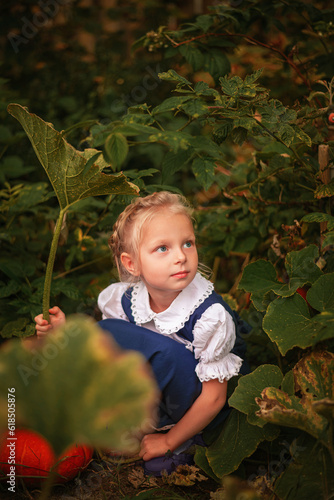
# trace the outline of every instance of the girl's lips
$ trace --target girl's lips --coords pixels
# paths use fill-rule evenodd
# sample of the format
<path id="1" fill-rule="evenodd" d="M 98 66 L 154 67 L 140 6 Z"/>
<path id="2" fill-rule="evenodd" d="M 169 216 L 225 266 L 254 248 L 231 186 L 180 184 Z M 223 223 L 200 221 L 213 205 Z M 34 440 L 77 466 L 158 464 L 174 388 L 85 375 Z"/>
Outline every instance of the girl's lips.
<path id="1" fill-rule="evenodd" d="M 183 271 L 176 273 L 171 276 L 173 277 L 180 278 L 184 278 L 188 276 L 187 275 L 190 273 L 187 271 Z"/>

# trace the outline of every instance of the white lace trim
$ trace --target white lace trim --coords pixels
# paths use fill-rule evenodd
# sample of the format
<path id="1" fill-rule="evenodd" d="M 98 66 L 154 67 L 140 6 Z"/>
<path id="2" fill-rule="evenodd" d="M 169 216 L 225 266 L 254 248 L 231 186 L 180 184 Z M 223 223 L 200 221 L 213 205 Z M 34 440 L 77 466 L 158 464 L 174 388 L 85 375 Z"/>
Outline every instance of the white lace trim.
<path id="1" fill-rule="evenodd" d="M 227 381 L 238 374 L 240 370 L 243 360 L 238 356 L 232 353 L 227 354 L 220 362 L 215 362 L 205 363 L 199 362 L 195 370 L 199 379 L 202 382 L 207 381 L 218 378 L 219 382 Z"/>
<path id="2" fill-rule="evenodd" d="M 167 310 L 160 313 L 154 313 L 151 309 L 149 303 L 149 298 L 147 290 L 144 284 L 141 281 L 134 286 L 131 299 L 131 311 L 136 323 L 140 325 L 147 323 L 153 320 L 157 329 L 160 333 L 168 335 L 176 332 L 183 328 L 185 324 L 198 307 L 203 303 L 206 298 L 210 296 L 214 288 L 213 284 L 197 273 L 193 281 L 183 290 L 180 293 L 172 303 Z"/>

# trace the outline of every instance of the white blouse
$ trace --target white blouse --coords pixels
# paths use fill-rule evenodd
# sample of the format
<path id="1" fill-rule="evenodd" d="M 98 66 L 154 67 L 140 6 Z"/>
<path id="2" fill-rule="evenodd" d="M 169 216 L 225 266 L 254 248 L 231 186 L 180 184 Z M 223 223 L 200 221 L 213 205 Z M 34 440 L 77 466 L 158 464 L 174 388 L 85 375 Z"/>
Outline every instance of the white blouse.
<path id="1" fill-rule="evenodd" d="M 236 336 L 234 323 L 232 317 L 221 304 L 217 303 L 208 307 L 196 323 L 193 330 L 193 343 L 179 336 L 177 333 L 198 307 L 213 291 L 213 284 L 198 273 L 193 281 L 183 290 L 179 294 L 169 307 L 164 312 L 156 313 L 150 309 L 149 295 L 143 281 L 134 285 L 131 300 L 131 310 L 136 324 L 166 336 L 173 338 L 179 342 L 184 343 L 186 348 L 194 352 L 195 359 L 200 359 L 195 369 L 200 382 L 218 378 L 221 383 L 238 374 L 243 361 L 240 357 L 230 352 L 234 345 Z M 124 293 L 129 287 L 128 283 L 121 282 L 110 285 L 99 294 L 98 305 L 104 319 L 110 318 L 121 319 L 129 321 L 122 307 L 121 300 Z"/>

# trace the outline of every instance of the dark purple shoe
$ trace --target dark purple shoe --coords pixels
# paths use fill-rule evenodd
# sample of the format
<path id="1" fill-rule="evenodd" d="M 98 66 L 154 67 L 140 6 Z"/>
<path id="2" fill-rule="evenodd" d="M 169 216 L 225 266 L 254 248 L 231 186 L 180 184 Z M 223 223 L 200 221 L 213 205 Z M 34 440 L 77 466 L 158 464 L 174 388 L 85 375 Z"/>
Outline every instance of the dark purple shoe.
<path id="1" fill-rule="evenodd" d="M 177 455 L 175 454 L 158 457 L 152 459 L 144 462 L 143 466 L 145 475 L 149 475 L 157 477 L 161 477 L 165 473 L 168 475 L 175 471 L 179 465 L 190 465 L 194 464 L 193 455 L 185 453 L 181 453 Z"/>

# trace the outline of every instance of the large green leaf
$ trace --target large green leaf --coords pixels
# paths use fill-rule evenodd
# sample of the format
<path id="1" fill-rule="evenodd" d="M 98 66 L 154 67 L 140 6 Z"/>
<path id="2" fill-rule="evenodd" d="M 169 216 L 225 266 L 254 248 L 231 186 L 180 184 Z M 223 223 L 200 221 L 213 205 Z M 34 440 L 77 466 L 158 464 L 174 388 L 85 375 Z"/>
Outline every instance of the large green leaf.
<path id="1" fill-rule="evenodd" d="M 279 429 L 273 426 L 266 426 L 263 428 L 251 425 L 247 420 L 247 416 L 233 409 L 224 426 L 222 432 L 216 441 L 207 448 L 206 454 L 209 465 L 212 469 L 215 475 L 220 478 L 235 471 L 244 459 L 252 454 L 257 448 L 260 442 L 266 440 L 271 441 L 277 437 L 279 433 Z"/>
<path id="2" fill-rule="evenodd" d="M 263 328 L 272 341 L 276 343 L 283 356 L 287 351 L 297 346 L 302 348 L 306 348 L 326 339 L 334 337 L 334 330 L 333 315 L 324 312 L 311 318 L 311 316 L 309 308 L 305 300 L 297 294 L 291 297 L 280 297 L 270 303 L 266 314 L 263 320 Z"/>
<path id="3" fill-rule="evenodd" d="M 31 142 L 37 156 L 48 176 L 59 201 L 61 209 L 65 209 L 77 201 L 92 196 L 115 194 L 135 194 L 139 191 L 136 186 L 128 182 L 123 174 L 113 175 L 108 175 L 102 172 L 108 165 L 100 156 L 87 170 L 85 167 L 90 158 L 99 152 L 94 149 L 89 149 L 84 152 L 79 152 L 66 141 L 61 133 L 55 130 L 51 124 L 44 121 L 36 115 L 29 113 L 27 109 L 17 104 L 11 104 L 7 107 L 9 113 L 20 122 Z"/>
<path id="4" fill-rule="evenodd" d="M 268 423 L 257 416 L 258 406 L 256 403 L 255 398 L 260 396 L 264 388 L 271 386 L 278 387 L 280 386 L 283 380 L 283 376 L 279 368 L 274 365 L 261 365 L 251 373 L 244 376 L 239 379 L 238 385 L 231 397 L 229 399 L 229 405 L 248 415 L 247 419 L 249 423 L 262 427 Z"/>
<path id="5" fill-rule="evenodd" d="M 315 440 L 310 438 L 304 441 L 298 448 L 298 452 L 294 455 L 287 468 L 280 476 L 275 483 L 274 487 L 274 491 L 280 500 L 308 500 L 316 498 L 320 500 L 328 500 L 333 497 L 328 494 L 334 491 L 333 461 L 328 451 Z"/>
<path id="6" fill-rule="evenodd" d="M 300 429 L 308 433 L 319 440 L 330 449 L 332 439 L 331 432 L 328 421 L 316 408 L 316 404 L 325 401 L 334 401 L 334 354 L 327 352 L 313 352 L 301 359 L 293 368 L 295 388 L 295 395 L 289 395 L 283 391 L 274 387 L 269 387 L 263 390 L 260 398 L 255 399 L 260 408 L 257 415 L 267 421 L 276 424 Z"/>
<path id="7" fill-rule="evenodd" d="M 142 356 L 135 352 L 124 352 L 119 350 L 111 336 L 101 330 L 93 321 L 83 317 L 78 316 L 68 319 L 67 323 L 43 341 L 36 339 L 23 342 L 16 340 L 9 340 L 0 351 L 0 406 L 6 407 L 8 388 L 15 389 L 16 407 L 16 427 L 24 426 L 38 431 L 49 440 L 57 454 L 61 453 L 67 446 L 75 442 L 85 443 L 104 448 L 112 448 L 125 451 L 133 448 L 134 434 L 151 419 L 151 411 L 157 395 L 156 385 L 146 367 L 146 362 Z M 0 430 L 7 428 L 6 414 L 2 419 L 0 414 Z"/>

